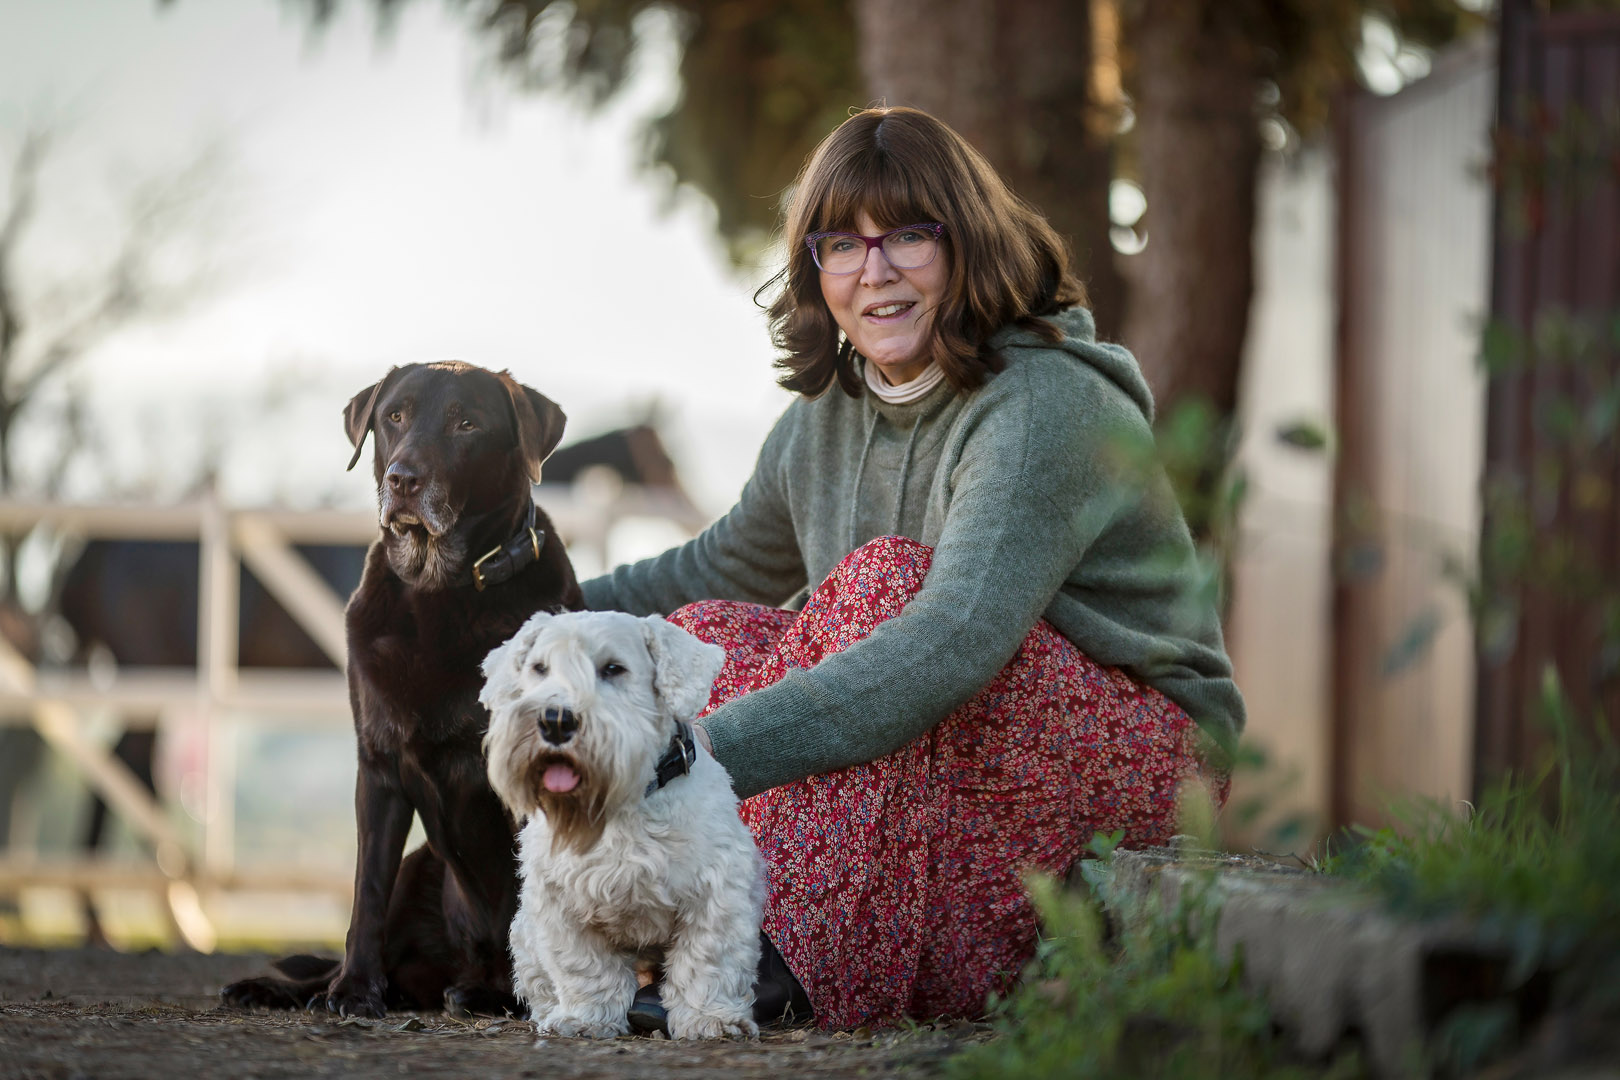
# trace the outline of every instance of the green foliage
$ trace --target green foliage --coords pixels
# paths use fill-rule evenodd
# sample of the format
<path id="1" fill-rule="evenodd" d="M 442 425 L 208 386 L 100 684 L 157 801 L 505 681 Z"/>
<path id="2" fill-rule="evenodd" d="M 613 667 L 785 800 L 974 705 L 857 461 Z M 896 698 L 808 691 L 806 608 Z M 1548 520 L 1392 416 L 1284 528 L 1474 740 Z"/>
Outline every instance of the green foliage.
<path id="1" fill-rule="evenodd" d="M 1541 611 L 1593 641 L 1595 662 L 1579 684 L 1603 695 L 1620 681 L 1620 564 L 1614 557 L 1611 537 L 1620 452 L 1620 310 L 1591 305 L 1575 312 L 1549 303 L 1521 322 L 1499 317 L 1483 327 L 1479 357 L 1500 402 L 1531 401 L 1530 430 L 1513 435 L 1514 456 L 1490 466 L 1484 484 L 1485 520 L 1475 612 L 1480 653 L 1488 662 L 1505 658 L 1520 647 L 1522 613 Z M 1620 154 L 1620 110 L 1611 105 L 1593 112 L 1574 105 L 1522 99 L 1511 103 L 1496 133 L 1491 169 L 1501 215 L 1512 241 L 1535 235 L 1550 221 L 1575 221 L 1613 181 Z M 1553 4 L 1561 10 L 1620 6 L 1610 2 Z M 1531 623 L 1529 635 L 1534 638 L 1548 617 L 1544 614 Z"/>
<path id="2" fill-rule="evenodd" d="M 1396 913 L 1418 918 L 1465 916 L 1473 921 L 1486 941 L 1494 941 L 1510 956 L 1510 982 L 1517 985 L 1539 969 L 1555 973 L 1555 1006 L 1578 1015 L 1620 1015 L 1620 926 L 1614 918 L 1620 891 L 1620 748 L 1600 722 L 1593 737 L 1583 735 L 1555 674 L 1549 669 L 1543 684 L 1543 709 L 1552 740 L 1548 757 L 1535 774 L 1506 778 L 1488 788 L 1476 806 L 1453 807 L 1433 801 L 1409 801 L 1396 807 L 1396 826 L 1375 830 L 1357 827 L 1360 843 L 1327 860 L 1327 871 L 1374 887 Z M 1501 1006 L 1463 1011 L 1444 1024 L 1438 1051 L 1461 1067 L 1477 1061 L 1515 1035 Z"/>
<path id="3" fill-rule="evenodd" d="M 1484 516 L 1477 571 L 1456 555 L 1441 554 L 1442 576 L 1467 596 L 1480 656 L 1488 662 L 1501 661 L 1520 646 L 1520 619 L 1528 599 L 1550 601 L 1570 624 L 1589 628 L 1595 640 L 1594 685 L 1620 680 L 1620 566 L 1610 549 L 1606 524 L 1618 498 L 1613 479 L 1620 449 L 1620 370 L 1611 359 L 1620 349 L 1620 310 L 1576 313 L 1555 306 L 1539 310 L 1527 329 L 1500 318 L 1487 322 L 1480 332 L 1479 363 L 1506 398 L 1532 395 L 1535 406 L 1520 458 L 1491 462 L 1482 481 Z M 1426 655 L 1441 626 L 1436 609 L 1421 609 L 1386 648 L 1382 666 L 1385 677 L 1397 676 Z M 1344 548 L 1339 571 L 1347 578 L 1375 573 L 1382 567 L 1380 525 L 1357 515 L 1364 508 L 1347 503 L 1346 533 L 1372 538 Z"/>
<path id="4" fill-rule="evenodd" d="M 1444 622 L 1437 608 L 1428 605 L 1407 621 L 1399 637 L 1386 649 L 1380 667 L 1383 678 L 1394 678 L 1410 668 L 1426 655 L 1443 626 Z"/>
<path id="5" fill-rule="evenodd" d="M 947 1075 L 958 1080 L 1011 1077 L 1032 1078 L 1197 1078 L 1225 1076 L 1276 1078 L 1360 1075 L 1358 1061 L 1348 1056 L 1324 1071 L 1290 1062 L 1265 1005 L 1241 987 L 1241 961 L 1221 958 L 1213 942 L 1211 910 L 1203 896 L 1193 896 L 1177 912 L 1152 914 L 1112 939 L 1095 900 L 1042 877 L 1028 883 L 1045 928 L 1036 957 L 1017 992 L 994 1005 L 999 1038 L 972 1048 L 948 1062 Z M 1106 889 L 1107 860 L 1120 837 L 1095 837 L 1090 848 L 1099 858 L 1082 864 L 1096 893 Z"/>
<path id="6" fill-rule="evenodd" d="M 1524 943 L 1551 949 L 1560 942 L 1620 942 L 1620 929 L 1613 917 L 1620 890 L 1620 749 L 1601 724 L 1592 738 L 1582 734 L 1555 675 L 1549 671 L 1543 690 L 1543 705 L 1552 739 L 1548 757 L 1536 774 L 1507 777 L 1486 789 L 1475 807 L 1416 800 L 1397 805 L 1397 825 L 1375 831 L 1357 827 L 1364 843 L 1335 860 L 1333 871 L 1377 886 L 1397 911 L 1414 915 L 1465 914 L 1525 936 Z"/>
<path id="7" fill-rule="evenodd" d="M 1323 857 L 1313 867 L 1374 889 L 1396 914 L 1417 919 L 1466 917 L 1487 947 L 1497 945 L 1508 958 L 1503 998 L 1463 1003 L 1437 1023 L 1428 1052 L 1428 1065 L 1466 1075 L 1522 1041 L 1521 1016 L 1510 992 L 1540 971 L 1554 973 L 1552 1008 L 1579 1022 L 1606 1022 L 1620 1015 L 1620 928 L 1613 916 L 1620 889 L 1620 747 L 1604 733 L 1588 744 L 1555 677 L 1548 674 L 1542 695 L 1553 748 L 1539 772 L 1492 786 L 1476 807 L 1453 808 L 1429 801 L 1398 805 L 1396 828 L 1355 830 L 1359 843 Z M 1327 1064 L 1305 1064 L 1291 1057 L 1277 1034 L 1264 1002 L 1243 989 L 1241 957 L 1221 957 L 1213 941 L 1214 912 L 1206 890 L 1193 888 L 1177 911 L 1147 910 L 1112 935 L 1096 901 L 1108 894 L 1112 853 L 1122 838 L 1118 833 L 1093 837 L 1081 871 L 1091 896 L 1068 891 L 1046 878 L 1028 882 L 1044 928 L 1036 955 L 1016 992 L 992 1005 L 999 1038 L 966 1051 L 948 1064 L 947 1075 L 960 1080 L 994 1077 L 1346 1077 L 1363 1075 L 1359 1058 L 1347 1054 Z"/>
<path id="8" fill-rule="evenodd" d="M 1237 551 L 1240 517 L 1249 494 L 1248 471 L 1236 461 L 1240 431 L 1232 416 L 1222 416 L 1209 400 L 1196 396 L 1184 398 L 1156 419 L 1153 446 L 1129 450 L 1144 479 L 1151 475 L 1146 467 L 1163 468 L 1209 572 L 1211 596 L 1202 598 L 1224 608 L 1229 592 L 1227 576 Z M 1280 443 L 1305 453 L 1327 452 L 1333 444 L 1330 430 L 1315 420 L 1299 419 L 1280 426 L 1274 433 Z"/>
<path id="9" fill-rule="evenodd" d="M 1620 146 L 1620 110 L 1612 107 L 1595 114 L 1569 103 L 1554 113 L 1545 103 L 1518 103 L 1522 116 L 1519 124 L 1504 124 L 1495 130 L 1491 174 L 1500 192 L 1504 220 L 1516 239 L 1540 230 L 1552 212 L 1578 205 L 1613 181 L 1616 148 Z"/>
<path id="10" fill-rule="evenodd" d="M 447 0 L 521 86 L 571 93 L 596 105 L 614 95 L 632 69 L 640 17 L 654 10 L 672 15 L 683 30 L 682 97 L 647 131 L 646 164 L 669 171 L 676 183 L 692 185 L 716 203 L 720 232 L 739 257 L 754 251 L 777 223 L 778 198 L 816 142 L 870 95 L 857 63 L 856 27 L 851 0 L 783 0 L 767 5 L 724 0 Z M 1270 83 L 1278 114 L 1304 134 L 1321 128 L 1334 93 L 1360 76 L 1356 60 L 1368 17 L 1388 25 L 1403 43 L 1433 47 L 1484 25 L 1485 18 L 1457 0 L 1202 0 L 1177 7 L 1202 23 L 1201 33 L 1210 48 L 1240 52 L 1257 79 Z M 313 26 L 321 28 L 341 9 L 342 0 L 282 0 L 303 10 Z M 415 0 L 370 0 L 384 31 Z M 1122 0 L 1127 13 L 1142 0 Z M 1129 66 L 1129 36 L 1121 45 Z"/>
<path id="11" fill-rule="evenodd" d="M 1620 567 L 1605 541 L 1604 521 L 1611 517 L 1617 497 L 1612 479 L 1620 445 L 1620 370 L 1611 359 L 1620 346 L 1620 311 L 1575 314 L 1557 307 L 1540 310 L 1527 330 L 1497 319 L 1484 326 L 1479 361 L 1493 381 L 1515 387 L 1513 380 L 1534 377 L 1537 383 L 1534 435 L 1521 470 L 1498 464 L 1490 469 L 1484 481 L 1485 527 L 1480 550 L 1480 584 L 1473 592 L 1478 640 L 1482 654 L 1490 660 L 1505 656 L 1517 646 L 1518 615 L 1527 596 L 1544 596 L 1596 629 L 1599 682 L 1620 678 Z"/>
<path id="12" fill-rule="evenodd" d="M 687 13 L 687 39 L 680 66 L 683 92 L 679 103 L 651 127 L 650 159 L 671 169 L 675 183 L 690 184 L 716 203 L 720 235 L 731 242 L 734 258 L 757 254 L 777 227 L 782 196 L 817 143 L 848 117 L 850 107 L 868 100 L 857 70 L 854 24 L 848 0 L 781 0 L 769 6 L 769 19 L 747 6 L 721 0 L 686 0 L 676 6 Z"/>
<path id="13" fill-rule="evenodd" d="M 1226 575 L 1236 549 L 1239 516 L 1248 492 L 1247 472 L 1234 462 L 1239 432 L 1231 417 L 1220 415 L 1209 401 L 1194 396 L 1183 400 L 1156 421 L 1153 446 L 1145 449 L 1153 462 L 1166 474 L 1203 559 L 1212 570 L 1209 577 L 1214 596 L 1201 599 L 1224 605 L 1227 592 Z"/>
<path id="14" fill-rule="evenodd" d="M 1295 800 L 1288 798 L 1301 782 L 1302 770 L 1298 764 L 1285 766 L 1272 759 L 1261 745 L 1251 740 L 1240 741 L 1232 760 L 1233 783 L 1230 798 L 1219 814 L 1220 834 L 1246 837 L 1253 846 L 1256 854 L 1275 859 L 1292 859 L 1309 868 L 1309 857 L 1296 854 L 1295 849 L 1307 849 L 1312 839 L 1319 831 L 1314 814 L 1299 810 L 1284 811 L 1282 807 Z M 1228 839 L 1210 843 L 1212 849 L 1232 849 L 1232 842 Z"/>
<path id="15" fill-rule="evenodd" d="M 1327 451 L 1332 445 L 1332 435 L 1328 428 L 1319 422 L 1307 419 L 1300 419 L 1281 425 L 1276 429 L 1275 436 L 1280 443 L 1303 451 Z"/>
<path id="16" fill-rule="evenodd" d="M 1487 19 L 1459 0 L 1196 0 L 1164 9 L 1180 17 L 1199 20 L 1199 37 L 1208 49 L 1224 49 L 1241 57 L 1244 66 L 1275 89 L 1261 100 L 1270 102 L 1278 116 L 1303 135 L 1312 136 L 1325 126 L 1334 96 L 1362 79 L 1357 57 L 1364 44 L 1369 20 L 1382 24 L 1404 45 L 1434 48 L 1486 27 Z M 1140 74 L 1133 71 L 1128 38 L 1125 42 L 1128 81 L 1134 85 Z M 1141 8 L 1147 0 L 1122 0 L 1127 15 Z"/>

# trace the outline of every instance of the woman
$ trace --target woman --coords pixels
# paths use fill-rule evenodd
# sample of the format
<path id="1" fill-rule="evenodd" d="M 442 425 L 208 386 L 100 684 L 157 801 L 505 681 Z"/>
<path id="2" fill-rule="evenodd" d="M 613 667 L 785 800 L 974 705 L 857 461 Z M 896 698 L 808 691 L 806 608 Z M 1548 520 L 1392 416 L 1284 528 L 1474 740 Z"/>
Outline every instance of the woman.
<path id="1" fill-rule="evenodd" d="M 1035 916 L 1020 883 L 1027 869 L 1063 874 L 1096 831 L 1125 829 L 1128 844 L 1164 841 L 1173 831 L 1177 786 L 1203 772 L 1223 795 L 1215 759 L 1242 728 L 1243 710 L 1185 523 L 1151 452 L 1152 398 L 1130 354 L 1098 341 L 1059 237 L 955 132 L 925 113 L 896 107 L 859 112 L 823 141 L 799 176 L 785 226 L 790 256 L 769 315 L 793 402 L 771 432 L 736 508 L 690 543 L 583 584 L 589 607 L 664 614 L 729 653 L 698 736 L 728 770 L 770 870 L 766 930 L 827 1028 L 981 1012 L 988 992 L 1004 990 L 1034 949 Z"/>

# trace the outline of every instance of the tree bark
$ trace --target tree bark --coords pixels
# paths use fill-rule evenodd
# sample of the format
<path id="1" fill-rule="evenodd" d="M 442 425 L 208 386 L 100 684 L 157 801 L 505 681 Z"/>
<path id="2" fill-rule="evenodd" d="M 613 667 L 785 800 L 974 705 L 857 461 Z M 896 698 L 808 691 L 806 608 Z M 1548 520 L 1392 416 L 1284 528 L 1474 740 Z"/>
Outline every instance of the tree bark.
<path id="1" fill-rule="evenodd" d="M 1041 211 L 1070 244 L 1075 270 L 1087 286 L 1101 337 L 1113 339 L 1124 317 L 1123 291 L 1109 239 L 1108 197 L 1112 166 L 1110 138 L 1091 94 L 1092 39 L 1089 1 L 1079 0 L 855 0 L 860 69 L 874 103 L 920 107 L 950 124 L 987 157 L 1012 188 Z"/>
<path id="2" fill-rule="evenodd" d="M 1234 413 L 1252 295 L 1256 181 L 1261 151 L 1255 105 L 1258 84 L 1255 52 L 1220 22 L 1215 8 L 1225 0 L 1139 0 L 1126 32 L 1135 52 L 1136 140 L 1147 210 L 1143 220 L 1148 242 L 1128 271 L 1131 292 L 1125 339 L 1141 362 L 1165 416 L 1182 401 L 1202 398 L 1224 419 Z"/>

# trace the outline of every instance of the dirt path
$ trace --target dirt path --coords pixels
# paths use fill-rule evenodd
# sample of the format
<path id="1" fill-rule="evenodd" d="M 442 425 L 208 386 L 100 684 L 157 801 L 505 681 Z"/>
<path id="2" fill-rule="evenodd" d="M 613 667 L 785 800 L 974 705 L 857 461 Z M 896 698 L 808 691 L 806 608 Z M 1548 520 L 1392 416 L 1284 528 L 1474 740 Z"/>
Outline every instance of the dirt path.
<path id="1" fill-rule="evenodd" d="M 440 1014 L 393 1014 L 381 1021 L 349 1021 L 308 1013 L 245 1013 L 220 1007 L 215 995 L 222 982 L 261 970 L 263 957 L 148 954 L 132 955 L 86 950 L 31 950 L 0 948 L 0 1078 L 198 1080 L 202 1077 L 390 1077 L 407 1076 L 577 1078 L 734 1077 L 776 1080 L 855 1076 L 934 1077 L 950 1052 L 986 1035 L 970 1024 L 944 1030 L 826 1035 L 803 1030 L 770 1032 L 758 1042 L 692 1044 L 628 1037 L 610 1041 L 536 1038 L 527 1022 L 482 1020 L 464 1024 Z"/>

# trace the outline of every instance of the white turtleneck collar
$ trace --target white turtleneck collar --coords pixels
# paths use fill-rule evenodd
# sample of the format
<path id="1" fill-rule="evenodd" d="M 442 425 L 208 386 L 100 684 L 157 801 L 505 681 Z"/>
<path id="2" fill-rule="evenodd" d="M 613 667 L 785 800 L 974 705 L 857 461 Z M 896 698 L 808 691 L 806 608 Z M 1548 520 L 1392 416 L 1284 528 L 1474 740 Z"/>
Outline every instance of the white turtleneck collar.
<path id="1" fill-rule="evenodd" d="M 931 362 L 921 374 L 909 381 L 898 385 L 889 385 L 883 378 L 875 364 L 863 361 L 864 377 L 867 387 L 882 401 L 893 404 L 903 404 L 919 400 L 944 380 L 944 372 L 937 362 Z"/>

